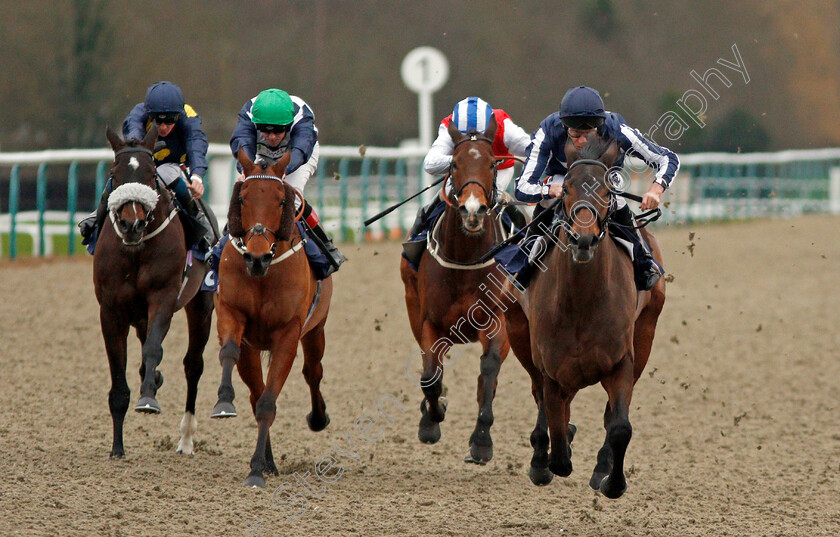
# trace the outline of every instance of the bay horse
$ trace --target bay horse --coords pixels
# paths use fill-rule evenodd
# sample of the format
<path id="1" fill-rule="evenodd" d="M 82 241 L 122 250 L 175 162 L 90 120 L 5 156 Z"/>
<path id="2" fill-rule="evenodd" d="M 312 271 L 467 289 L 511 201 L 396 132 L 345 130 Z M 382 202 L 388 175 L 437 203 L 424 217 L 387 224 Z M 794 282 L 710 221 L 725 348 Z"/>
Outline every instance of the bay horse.
<path id="1" fill-rule="evenodd" d="M 536 271 L 529 287 L 507 313 L 507 329 L 514 352 L 531 376 L 533 395 L 538 407 L 537 424 L 530 437 L 534 450 L 528 475 L 535 485 L 547 485 L 554 475 L 568 476 L 572 471 L 570 442 L 576 431 L 569 423 L 571 402 L 581 388 L 600 382 L 609 396 L 604 416 L 606 437 L 589 483 L 590 487 L 613 499 L 621 496 L 627 488 L 623 468 L 626 450 L 632 435 L 629 410 L 633 387 L 643 371 L 650 355 L 657 321 L 665 300 L 665 282 L 663 277 L 650 291 L 637 292 L 631 261 L 613 240 L 607 239 L 607 227 L 616 208 L 615 194 L 610 190 L 608 172 L 619 154 L 616 142 L 598 138 L 590 142 L 578 152 L 570 142 L 565 147 L 568 166 L 561 201 L 556 205 L 562 224 L 552 228 L 553 249 L 542 261 L 546 270 Z M 662 262 L 661 250 L 651 233 L 642 230 L 656 260 Z"/>
<path id="2" fill-rule="evenodd" d="M 302 344 L 304 357 L 303 374 L 310 388 L 312 408 L 306 419 L 311 430 L 322 431 L 330 421 L 320 389 L 325 338 L 324 331 L 332 293 L 332 277 L 317 281 L 302 248 L 303 241 L 296 223 L 295 206 L 296 190 L 283 180 L 291 152 L 271 166 L 259 159 L 256 164 L 241 149 L 237 156 L 246 179 L 234 185 L 228 216 L 228 224 L 231 237 L 222 252 L 219 270 L 219 292 L 216 299 L 218 336 L 221 348 L 219 358 L 223 369 L 218 402 L 213 412 L 215 417 L 236 416 L 231 375 L 234 364 L 250 392 L 250 403 L 258 425 L 258 438 L 245 486 L 265 487 L 264 472 L 279 475 L 271 449 L 269 429 L 276 417 L 276 401 L 295 360 L 298 344 Z M 260 350 L 270 350 L 267 378 L 264 383 Z"/>
<path id="3" fill-rule="evenodd" d="M 440 423 L 445 419 L 446 403 L 441 398 L 443 387 L 442 381 L 446 354 L 454 345 L 479 341 L 482 346 L 477 392 L 479 410 L 475 428 L 470 438 L 470 448 L 464 462 L 485 464 L 493 458 L 493 446 L 490 430 L 494 420 L 492 408 L 500 368 L 510 349 L 504 326 L 504 312 L 497 302 L 487 296 L 489 290 L 504 281 L 503 275 L 491 282 L 494 261 L 476 262 L 501 239 L 494 223 L 496 199 L 496 160 L 491 145 L 498 125 L 492 117 L 485 132 L 462 134 L 451 121 L 448 130 L 454 144 L 450 173 L 452 190 L 445 198 L 448 206 L 429 234 L 429 248 L 422 254 L 417 271 L 413 270 L 406 259 L 402 257 L 400 270 L 405 289 L 405 300 L 412 332 L 422 352 L 423 368 L 419 384 L 424 394 L 418 433 L 419 440 L 424 443 L 436 443 L 441 437 Z"/>
<path id="4" fill-rule="evenodd" d="M 161 413 L 155 397 L 164 377 L 157 369 L 163 358 L 162 342 L 168 331 L 175 311 L 185 308 L 189 330 L 189 345 L 183 361 L 187 385 L 186 409 L 180 425 L 180 440 L 176 452 L 194 455 L 193 437 L 196 431 L 195 404 L 198 383 L 203 371 L 203 352 L 209 337 L 213 307 L 212 291 L 199 291 L 207 269 L 205 263 L 191 263 L 187 269 L 188 279 L 182 284 L 188 256 L 183 229 L 168 191 L 156 179 L 153 149 L 159 134 L 154 123 L 142 141 L 133 140 L 125 141 L 108 126 L 106 136 L 116 155 L 111 174 L 114 189 L 109 198 L 110 226 L 107 221 L 101 231 L 95 251 L 93 269 L 95 293 L 100 306 L 100 321 L 111 373 L 109 404 L 113 425 L 112 459 L 124 457 L 123 422 L 129 403 L 130 392 L 126 379 L 128 331 L 132 326 L 142 346 L 142 359 L 140 368 L 141 396 L 134 410 L 143 413 Z"/>

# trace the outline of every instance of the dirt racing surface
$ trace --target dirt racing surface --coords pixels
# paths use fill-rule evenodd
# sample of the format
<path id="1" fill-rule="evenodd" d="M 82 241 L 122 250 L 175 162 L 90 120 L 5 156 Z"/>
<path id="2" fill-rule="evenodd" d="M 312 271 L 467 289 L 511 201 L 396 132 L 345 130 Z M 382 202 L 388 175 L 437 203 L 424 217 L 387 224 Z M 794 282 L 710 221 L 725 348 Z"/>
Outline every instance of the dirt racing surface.
<path id="1" fill-rule="evenodd" d="M 157 397 L 163 411 L 158 417 L 129 412 L 125 424 L 126 459 L 109 461 L 112 429 L 107 400 L 110 381 L 93 290 L 91 259 L 37 263 L 3 262 L 0 280 L 0 380 L 0 535 L 255 535 L 336 535 L 811 536 L 840 534 L 840 345 L 837 280 L 840 270 L 839 218 L 809 217 L 801 219 L 729 223 L 657 230 L 668 270 L 673 276 L 648 368 L 636 387 L 630 417 L 634 432 L 627 456 L 628 490 L 623 498 L 612 502 L 586 486 L 605 432 L 601 422 L 606 393 L 597 385 L 581 392 L 572 404 L 572 420 L 579 428 L 573 444 L 573 474 L 538 489 L 526 477 L 531 451 L 529 440 L 536 414 L 527 376 L 512 353 L 502 366 L 494 411 L 495 458 L 485 467 L 462 463 L 475 419 L 479 347 L 470 345 L 444 373 L 449 405 L 440 443 L 429 446 L 416 440 L 422 393 L 404 374 L 405 361 L 417 350 L 406 318 L 396 243 L 343 247 L 350 260 L 337 275 L 329 322 L 322 388 L 332 423 L 320 434 L 306 428 L 309 394 L 298 361 L 277 403 L 278 415 L 270 434 L 281 476 L 268 476 L 266 490 L 242 487 L 257 437 L 246 388 L 234 374 L 239 418 L 210 421 L 220 375 L 215 327 L 205 354 L 205 371 L 199 386 L 197 448 L 194 458 L 175 454 L 186 391 L 181 361 L 186 348 L 186 316 L 177 314 L 165 343 L 161 368 L 166 380 Z M 132 334 L 128 350 L 132 408 L 139 397 L 140 347 Z M 373 408 L 384 394 L 394 394 L 406 411 L 385 402 L 386 419 Z M 337 462 L 319 481 L 317 463 L 332 455 Z"/>

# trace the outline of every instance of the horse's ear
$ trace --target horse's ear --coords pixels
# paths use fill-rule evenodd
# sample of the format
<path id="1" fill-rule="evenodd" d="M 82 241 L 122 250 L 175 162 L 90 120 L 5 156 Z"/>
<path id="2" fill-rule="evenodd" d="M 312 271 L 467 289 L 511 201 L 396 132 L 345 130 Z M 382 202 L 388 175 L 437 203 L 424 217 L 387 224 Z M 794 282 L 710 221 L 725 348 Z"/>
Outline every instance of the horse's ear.
<path id="1" fill-rule="evenodd" d="M 241 204 L 240 199 L 241 193 L 241 189 L 243 182 L 237 181 L 233 186 L 231 199 L 229 207 L 228 218 L 228 228 L 229 234 L 233 237 L 241 238 L 244 234 L 241 216 Z"/>
<path id="2" fill-rule="evenodd" d="M 617 141 L 614 139 L 610 139 L 609 144 L 606 150 L 604 151 L 599 159 L 600 161 L 609 167 L 611 167 L 618 158 L 619 148 Z"/>
<path id="3" fill-rule="evenodd" d="M 154 121 L 152 123 L 141 143 L 141 146 L 151 151 L 153 151 L 158 138 L 159 133 L 157 125 Z"/>
<path id="4" fill-rule="evenodd" d="M 286 169 L 291 159 L 291 150 L 289 150 L 275 163 L 271 167 L 272 171 L 279 177 L 284 177 Z"/>
<path id="5" fill-rule="evenodd" d="M 491 140 L 495 140 L 495 136 L 498 126 L 495 114 L 492 114 L 490 119 L 484 132 L 484 136 L 485 136 Z"/>
<path id="6" fill-rule="evenodd" d="M 453 142 L 453 143 L 457 143 L 466 136 L 460 132 L 455 124 L 454 118 L 449 123 L 448 128 L 448 132 Z"/>
<path id="7" fill-rule="evenodd" d="M 286 241 L 290 240 L 295 218 L 296 209 L 295 204 L 296 195 L 293 187 L 284 181 L 284 203 L 277 239 L 279 241 Z"/>
<path id="8" fill-rule="evenodd" d="M 243 172 L 246 176 L 251 175 L 251 171 L 255 165 L 246 152 L 244 147 L 240 147 L 237 153 L 237 159 L 243 170 Z"/>
<path id="9" fill-rule="evenodd" d="M 111 147 L 115 152 L 124 147 L 125 143 L 121 136 L 108 125 L 106 125 L 106 137 Z"/>
<path id="10" fill-rule="evenodd" d="M 566 143 L 564 148 L 564 152 L 566 157 L 566 163 L 567 169 L 574 161 L 578 159 L 578 152 L 571 137 L 567 137 Z"/>

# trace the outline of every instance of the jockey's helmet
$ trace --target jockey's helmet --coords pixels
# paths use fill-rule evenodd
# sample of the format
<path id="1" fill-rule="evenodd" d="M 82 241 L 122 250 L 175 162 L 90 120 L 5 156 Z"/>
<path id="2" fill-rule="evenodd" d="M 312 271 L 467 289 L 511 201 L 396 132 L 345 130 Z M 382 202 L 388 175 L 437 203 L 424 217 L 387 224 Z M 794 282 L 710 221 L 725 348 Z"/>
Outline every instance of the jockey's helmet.
<path id="1" fill-rule="evenodd" d="M 570 89 L 566 92 L 561 102 L 559 113 L 560 119 L 567 128 L 580 129 L 598 128 L 604 123 L 606 116 L 603 100 L 596 90 L 585 86 L 579 86 Z"/>
<path id="2" fill-rule="evenodd" d="M 259 130 L 271 131 L 276 130 L 288 130 L 294 119 L 294 106 L 288 93 L 278 89 L 268 89 L 259 93 L 255 99 L 251 108 L 252 122 L 257 126 Z"/>
<path id="3" fill-rule="evenodd" d="M 485 131 L 493 113 L 493 110 L 488 103 L 478 97 L 468 97 L 457 103 L 452 112 L 452 121 L 454 121 L 457 128 L 461 133 L 466 133 L 470 131 L 484 132 Z"/>
<path id="4" fill-rule="evenodd" d="M 185 104 L 183 95 L 181 89 L 176 85 L 170 82 L 162 81 L 154 84 L 148 88 L 145 99 L 145 111 L 156 120 L 160 119 L 165 122 L 174 122 L 177 118 L 184 110 Z"/>

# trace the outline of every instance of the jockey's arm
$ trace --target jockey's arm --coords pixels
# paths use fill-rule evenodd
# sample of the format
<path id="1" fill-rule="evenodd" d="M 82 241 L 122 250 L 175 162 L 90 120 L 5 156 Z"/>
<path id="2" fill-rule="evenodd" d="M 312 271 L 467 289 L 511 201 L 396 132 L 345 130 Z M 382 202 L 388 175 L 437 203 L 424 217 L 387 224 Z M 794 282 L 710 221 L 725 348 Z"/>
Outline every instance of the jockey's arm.
<path id="1" fill-rule="evenodd" d="M 661 195 L 670 185 L 679 170 L 680 164 L 679 159 L 676 154 L 669 150 L 644 137 L 638 130 L 632 128 L 624 122 L 622 118 L 618 140 L 622 147 L 627 153 L 641 158 L 647 165 L 656 170 L 654 180 L 646 193 L 642 196 L 643 200 L 640 206 L 640 210 L 648 210 L 657 208 L 661 201 Z"/>
<path id="2" fill-rule="evenodd" d="M 454 145 L 445 125 L 442 122 L 439 127 L 438 137 L 433 143 L 424 160 L 423 167 L 425 172 L 431 175 L 442 175 L 448 171 L 452 160 L 452 153 L 454 149 Z"/>
<path id="3" fill-rule="evenodd" d="M 144 138 L 146 133 L 145 124 L 148 120 L 145 111 L 145 107 L 144 103 L 139 103 L 132 109 L 124 120 L 122 126 L 122 133 L 125 140 L 133 139 L 140 140 Z"/>
<path id="4" fill-rule="evenodd" d="M 532 203 L 536 203 L 549 197 L 549 187 L 540 180 L 552 155 L 550 136 L 547 136 L 545 129 L 547 125 L 545 119 L 533 136 L 527 151 L 526 161 L 521 174 L 516 184 L 516 200 Z"/>

